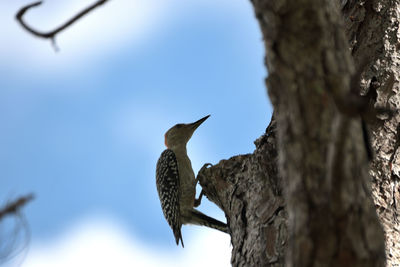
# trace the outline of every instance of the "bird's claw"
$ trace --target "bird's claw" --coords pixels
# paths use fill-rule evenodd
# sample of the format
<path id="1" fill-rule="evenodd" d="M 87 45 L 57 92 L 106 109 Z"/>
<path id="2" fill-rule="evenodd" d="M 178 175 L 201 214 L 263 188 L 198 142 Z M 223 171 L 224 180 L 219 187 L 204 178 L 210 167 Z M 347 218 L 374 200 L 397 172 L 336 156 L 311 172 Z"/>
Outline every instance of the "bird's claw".
<path id="1" fill-rule="evenodd" d="M 202 190 L 198 198 L 196 199 L 195 199 L 194 203 L 194 207 L 198 207 L 201 203 L 202 197 L 204 195 L 204 191 Z"/>
<path id="2" fill-rule="evenodd" d="M 204 164 L 202 168 L 199 170 L 202 171 L 204 169 L 208 169 L 206 168 L 211 167 L 214 165 L 210 163 L 205 163 L 207 164 Z"/>
<path id="3" fill-rule="evenodd" d="M 206 169 L 211 166 L 214 166 L 210 163 L 207 163 L 203 165 L 201 169 L 200 169 L 196 178 L 196 185 L 199 181 L 199 175 L 203 173 L 204 169 Z"/>

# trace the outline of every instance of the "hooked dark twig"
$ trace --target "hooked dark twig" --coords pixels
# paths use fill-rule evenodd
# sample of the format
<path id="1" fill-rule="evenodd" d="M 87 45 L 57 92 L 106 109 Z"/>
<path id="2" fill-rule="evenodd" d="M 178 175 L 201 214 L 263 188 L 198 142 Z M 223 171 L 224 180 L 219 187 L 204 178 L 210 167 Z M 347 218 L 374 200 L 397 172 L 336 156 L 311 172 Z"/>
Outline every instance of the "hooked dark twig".
<path id="1" fill-rule="evenodd" d="M 0 210 L 0 220 L 4 218 L 7 215 L 13 214 L 17 213 L 20 208 L 30 201 L 33 200 L 34 196 L 33 194 L 28 194 L 28 195 L 20 197 L 14 201 L 7 204 L 2 208 Z"/>
<path id="2" fill-rule="evenodd" d="M 60 32 L 64 30 L 70 26 L 75 22 L 96 8 L 102 5 L 109 0 L 99 0 L 81 11 L 66 22 L 57 28 L 49 32 L 41 32 L 34 29 L 27 25 L 23 19 L 23 15 L 30 9 L 38 6 L 42 4 L 42 1 L 35 2 L 23 7 L 17 12 L 16 17 L 17 20 L 21 25 L 24 29 L 33 35 L 40 38 L 51 39 L 54 48 L 57 49 L 55 42 L 55 36 Z"/>

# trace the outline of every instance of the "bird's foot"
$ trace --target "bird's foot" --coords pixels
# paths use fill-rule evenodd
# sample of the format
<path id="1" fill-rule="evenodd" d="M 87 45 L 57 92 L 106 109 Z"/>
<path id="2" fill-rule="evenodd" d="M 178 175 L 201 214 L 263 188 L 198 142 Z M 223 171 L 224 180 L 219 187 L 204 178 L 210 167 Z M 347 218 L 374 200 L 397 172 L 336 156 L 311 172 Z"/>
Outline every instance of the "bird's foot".
<path id="1" fill-rule="evenodd" d="M 205 163 L 207 164 L 204 164 L 202 168 L 201 168 L 199 172 L 200 174 L 203 170 L 209 168 L 207 167 L 211 167 L 214 165 L 210 163 Z"/>
<path id="2" fill-rule="evenodd" d="M 194 207 L 198 207 L 201 203 L 202 197 L 204 195 L 204 191 L 202 190 L 198 198 L 196 199 L 195 199 L 194 203 Z"/>

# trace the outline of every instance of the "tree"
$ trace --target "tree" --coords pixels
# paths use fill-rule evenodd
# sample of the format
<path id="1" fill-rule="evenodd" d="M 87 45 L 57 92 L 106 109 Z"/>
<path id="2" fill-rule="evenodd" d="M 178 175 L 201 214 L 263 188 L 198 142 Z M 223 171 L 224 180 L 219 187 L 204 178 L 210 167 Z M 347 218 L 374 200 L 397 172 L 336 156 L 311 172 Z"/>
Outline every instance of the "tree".
<path id="1" fill-rule="evenodd" d="M 233 247 L 232 256 L 232 266 L 383 266 L 387 260 L 388 266 L 395 266 L 400 262 L 399 225 L 397 218 L 398 183 L 400 167 L 397 151 L 400 144 L 397 108 L 400 98 L 397 82 L 400 75 L 398 53 L 399 3 L 392 1 L 361 1 L 348 0 L 332 1 L 303 0 L 299 1 L 251 0 L 264 37 L 266 53 L 266 66 L 269 72 L 266 82 L 269 95 L 275 111 L 265 134 L 255 141 L 256 149 L 253 154 L 235 156 L 214 166 L 202 168 L 199 173 L 200 181 L 206 196 L 224 211 L 230 228 Z M 369 140 L 375 152 L 371 162 L 367 159 L 370 153 Z"/>
<path id="2" fill-rule="evenodd" d="M 232 230 L 232 265 L 240 266 L 383 266 L 385 262 L 384 237 L 381 222 L 386 235 L 386 254 L 388 267 L 400 263 L 397 227 L 398 171 L 397 150 L 399 141 L 397 115 L 376 115 L 379 110 L 396 109 L 399 98 L 396 82 L 399 75 L 397 53 L 398 3 L 379 1 L 341 1 L 341 10 L 337 1 L 275 1 L 253 0 L 254 9 L 264 37 L 266 52 L 266 65 L 270 74 L 266 81 L 269 94 L 275 110 L 273 119 L 265 134 L 256 141 L 256 151 L 250 155 L 234 157 L 208 169 L 203 169 L 201 183 L 208 197 L 224 210 Z M 372 142 L 376 155 L 369 166 L 363 139 L 362 118 L 372 130 Z"/>

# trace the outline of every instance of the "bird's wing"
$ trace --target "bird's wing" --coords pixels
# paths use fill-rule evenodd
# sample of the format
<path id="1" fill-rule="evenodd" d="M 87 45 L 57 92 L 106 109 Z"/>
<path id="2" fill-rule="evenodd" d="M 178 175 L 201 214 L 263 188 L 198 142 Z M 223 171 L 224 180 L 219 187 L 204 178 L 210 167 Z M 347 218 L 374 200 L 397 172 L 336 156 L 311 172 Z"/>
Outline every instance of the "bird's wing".
<path id="1" fill-rule="evenodd" d="M 178 163 L 174 152 L 169 149 L 165 149 L 162 153 L 157 163 L 156 174 L 156 179 L 157 189 L 162 209 L 165 217 L 168 223 L 172 229 L 175 237 L 176 243 L 178 245 L 180 240 L 183 247 L 183 242 L 181 232 L 180 207 L 179 203 L 180 189 L 179 175 L 178 168 Z"/>

